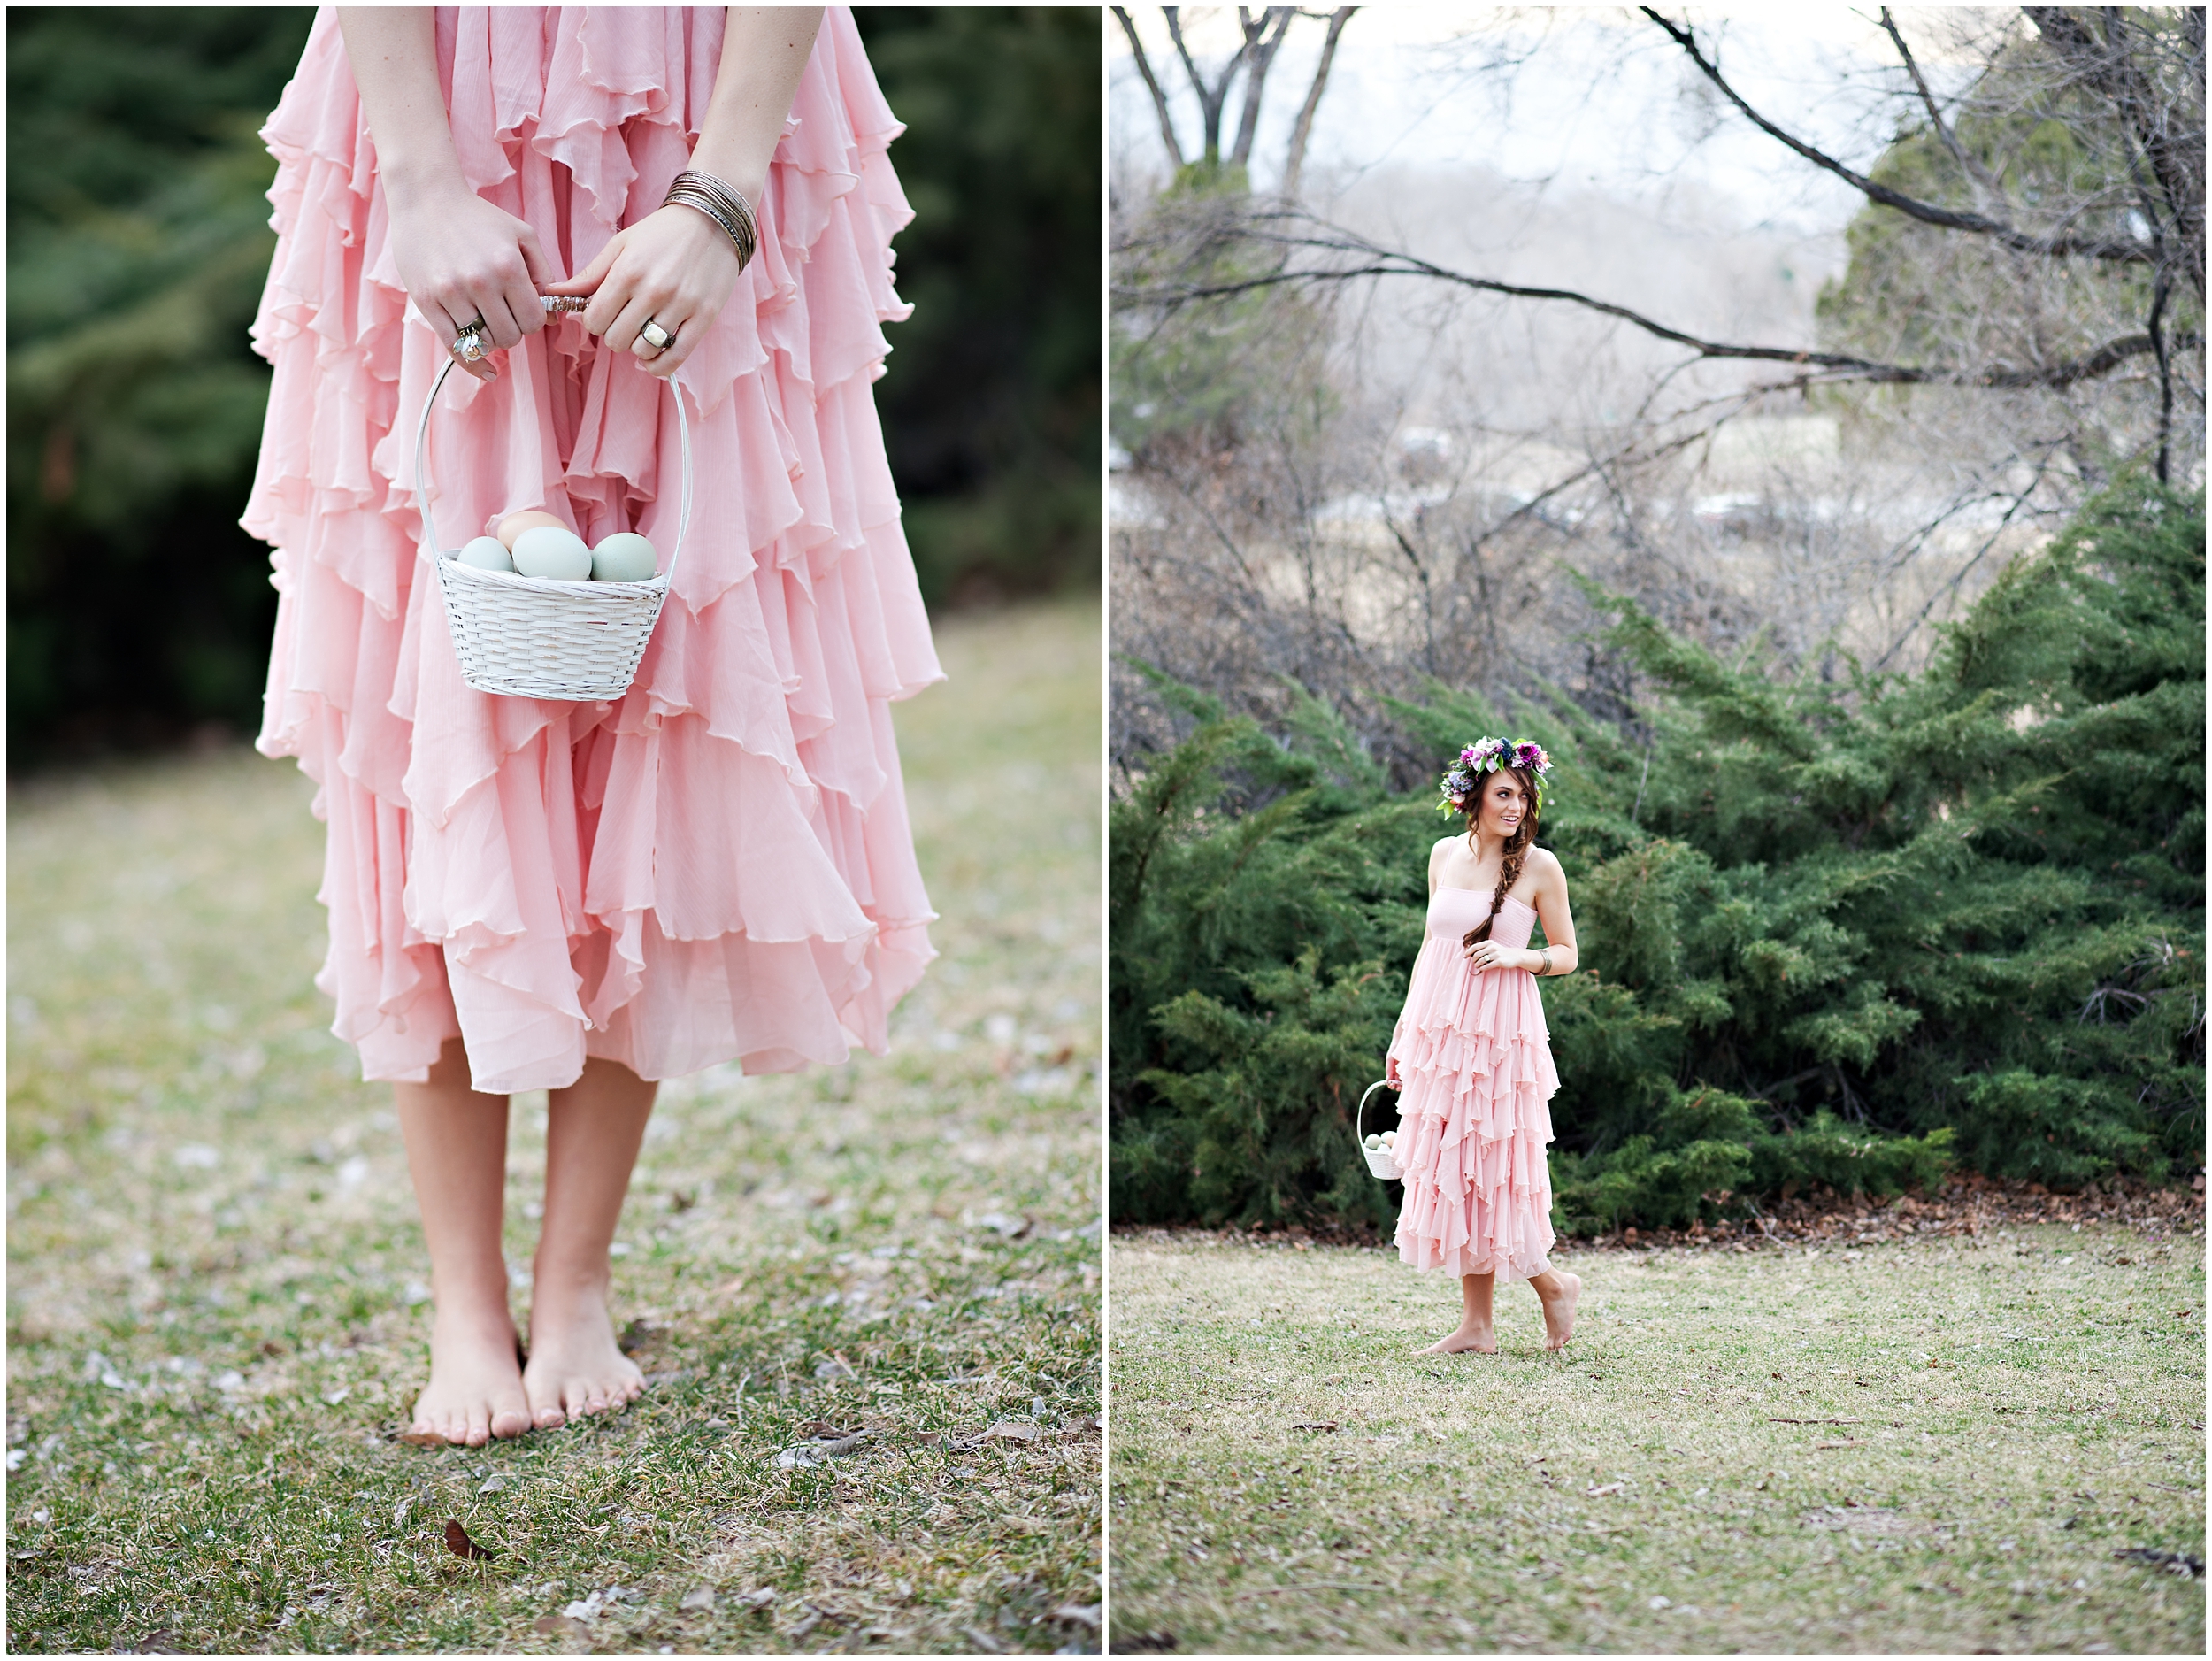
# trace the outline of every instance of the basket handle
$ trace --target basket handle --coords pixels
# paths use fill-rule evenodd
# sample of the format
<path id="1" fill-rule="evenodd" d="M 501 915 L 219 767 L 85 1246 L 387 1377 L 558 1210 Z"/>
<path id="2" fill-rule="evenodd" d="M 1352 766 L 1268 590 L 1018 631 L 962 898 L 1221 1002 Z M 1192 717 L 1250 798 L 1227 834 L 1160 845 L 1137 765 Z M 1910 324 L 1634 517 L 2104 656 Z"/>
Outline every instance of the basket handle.
<path id="1" fill-rule="evenodd" d="M 1370 1086 L 1361 1098 L 1356 1116 L 1356 1139 L 1364 1145 L 1363 1120 L 1364 1111 L 1368 1103 L 1377 1091 L 1388 1088 L 1390 1082 L 1386 1079 Z"/>
<path id="2" fill-rule="evenodd" d="M 442 552 L 431 508 L 426 441 L 431 410 L 444 382 L 458 365 L 458 359 L 449 356 L 426 398 L 419 423 L 415 453 L 416 494 L 427 551 L 434 559 Z M 672 381 L 669 385 L 676 404 L 683 475 L 677 538 L 661 578 L 670 582 L 687 538 L 694 502 L 694 458 L 691 432 L 681 388 Z"/>

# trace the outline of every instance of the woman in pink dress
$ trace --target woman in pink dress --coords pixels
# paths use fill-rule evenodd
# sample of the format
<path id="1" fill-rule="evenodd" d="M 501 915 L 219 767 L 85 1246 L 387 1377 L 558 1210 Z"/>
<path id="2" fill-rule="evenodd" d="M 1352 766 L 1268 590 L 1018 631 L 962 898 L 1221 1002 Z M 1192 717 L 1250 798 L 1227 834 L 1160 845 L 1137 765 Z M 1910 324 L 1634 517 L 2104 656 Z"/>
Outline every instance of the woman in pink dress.
<path id="1" fill-rule="evenodd" d="M 870 391 L 888 349 L 879 325 L 906 315 L 893 288 L 890 237 L 910 216 L 885 156 L 896 132 L 844 9 L 325 9 L 265 137 L 277 158 L 275 258 L 254 333 L 275 374 L 247 527 L 272 543 L 280 604 L 260 749 L 299 758 L 326 824 L 330 955 L 319 979 L 369 1079 L 392 1080 L 430 1254 L 435 1308 L 430 1380 L 415 1403 L 411 1439 L 478 1444 L 623 1405 L 642 1388 L 611 1322 L 609 1249 L 658 1080 L 731 1060 L 758 1073 L 884 1050 L 888 1012 L 932 956 L 887 705 L 939 679 Z M 480 694 L 463 682 L 414 504 L 414 427 L 438 371 L 456 357 L 475 379 L 450 378 L 431 426 L 430 469 L 439 520 L 470 534 L 521 510 L 541 510 L 591 542 L 625 529 L 671 548 L 682 468 L 672 401 L 685 397 L 695 441 L 695 506 L 683 560 L 633 688 L 615 702 L 568 703 Z M 525 1360 L 510 1310 L 501 1236 L 508 1094 L 549 1090 L 546 1188 Z M 590 296 L 580 316 L 549 316 L 542 296 Z"/>
<path id="2" fill-rule="evenodd" d="M 1418 1269 L 1443 1268 L 1461 1277 L 1464 1308 L 1460 1326 L 1423 1353 L 1494 1352 L 1493 1291 L 1496 1280 L 1527 1280 L 1542 1303 L 1548 1350 L 1563 1349 L 1572 1334 L 1581 1280 L 1549 1266 L 1551 1190 L 1545 1147 L 1553 1139 L 1548 1102 L 1558 1087 L 1535 975 L 1571 973 L 1578 962 L 1564 875 L 1556 857 L 1533 844 L 1549 757 L 1538 745 L 1485 738 L 1464 750 L 1442 779 L 1443 808 L 1464 816 L 1467 834 L 1442 839 L 1431 850 L 1426 930 L 1389 1050 L 1387 1080 L 1402 1093 L 1394 1152 L 1405 1192 L 1395 1237 L 1402 1257 Z M 1526 945 L 1539 919 L 1548 943 L 1540 951 Z"/>

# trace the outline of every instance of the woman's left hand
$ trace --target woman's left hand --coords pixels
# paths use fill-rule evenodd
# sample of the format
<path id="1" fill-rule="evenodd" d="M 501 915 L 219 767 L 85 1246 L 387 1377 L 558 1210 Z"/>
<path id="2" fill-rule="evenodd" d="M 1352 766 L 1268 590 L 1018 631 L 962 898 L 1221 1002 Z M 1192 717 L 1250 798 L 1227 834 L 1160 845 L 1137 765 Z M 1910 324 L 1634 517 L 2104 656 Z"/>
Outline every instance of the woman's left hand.
<path id="1" fill-rule="evenodd" d="M 1523 950 L 1505 947 L 1493 940 L 1484 939 L 1465 950 L 1468 959 L 1479 970 L 1499 968 L 1534 968 L 1537 954 Z"/>
<path id="2" fill-rule="evenodd" d="M 618 233 L 581 273 L 565 282 L 548 286 L 548 294 L 591 296 L 582 319 L 586 328 L 615 350 L 634 352 L 646 373 L 662 378 L 672 375 L 703 338 L 734 289 L 741 270 L 735 248 L 716 223 L 693 208 L 672 204 Z M 639 333 L 649 320 L 674 338 L 665 349 L 656 350 Z"/>

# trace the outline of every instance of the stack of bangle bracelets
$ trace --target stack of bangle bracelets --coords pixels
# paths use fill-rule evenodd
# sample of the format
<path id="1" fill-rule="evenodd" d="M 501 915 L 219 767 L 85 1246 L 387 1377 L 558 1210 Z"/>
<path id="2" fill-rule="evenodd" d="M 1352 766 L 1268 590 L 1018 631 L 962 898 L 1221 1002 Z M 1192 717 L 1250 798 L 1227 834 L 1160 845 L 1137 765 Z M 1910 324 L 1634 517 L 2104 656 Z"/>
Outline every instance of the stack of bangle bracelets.
<path id="1" fill-rule="evenodd" d="M 731 240 L 739 257 L 741 271 L 749 265 L 757 250 L 757 223 L 753 211 L 738 192 L 714 176 L 687 169 L 676 175 L 664 199 L 663 205 L 681 204 L 700 211 L 714 221 Z"/>

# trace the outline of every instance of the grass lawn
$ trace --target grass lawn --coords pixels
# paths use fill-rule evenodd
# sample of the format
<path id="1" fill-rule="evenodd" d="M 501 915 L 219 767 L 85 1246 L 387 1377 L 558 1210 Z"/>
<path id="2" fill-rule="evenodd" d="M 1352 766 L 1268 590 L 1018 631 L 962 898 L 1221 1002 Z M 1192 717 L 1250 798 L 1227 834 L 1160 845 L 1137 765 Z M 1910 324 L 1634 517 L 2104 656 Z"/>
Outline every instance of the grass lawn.
<path id="1" fill-rule="evenodd" d="M 1499 1291 L 1501 1354 L 1438 1358 L 1411 1353 L 1456 1324 L 1457 1285 L 1400 1266 L 1393 1252 L 1337 1246 L 1301 1250 L 1160 1234 L 1117 1235 L 1110 1252 L 1113 1417 L 1111 1648 L 1199 1650 L 2204 1651 L 2202 1582 L 2113 1554 L 2133 1548 L 2203 1555 L 2203 1243 L 2200 1231 L 2161 1243 L 2093 1224 L 1859 1250 L 1561 1253 L 1555 1261 L 1586 1278 L 1581 1329 L 1563 1357 L 1545 1354 L 1535 1297 L 1522 1287 Z"/>
<path id="2" fill-rule="evenodd" d="M 237 752 L 21 785 L 10 804 L 8 1637 L 13 1649 L 1041 1650 L 1096 1647 L 1100 1496 L 1098 611 L 1055 605 L 950 622 L 940 633 L 950 681 L 896 711 L 941 960 L 898 1012 L 887 1057 L 749 1081 L 726 1069 L 664 1086 L 620 1232 L 615 1296 L 653 1388 L 626 1415 L 476 1450 L 423 1450 L 392 1440 L 427 1371 L 426 1262 L 387 1088 L 365 1086 L 310 978 L 323 952 L 319 832 L 296 769 Z M 543 1173 L 543 1096 L 517 1097 L 511 1142 L 510 1250 L 520 1314 Z M 844 1456 L 785 1469 L 776 1457 L 823 1424 L 870 1434 Z M 498 1555 L 465 1562 L 443 1543 L 449 1518 Z"/>

